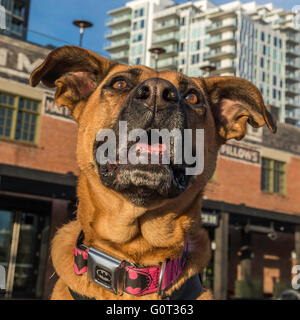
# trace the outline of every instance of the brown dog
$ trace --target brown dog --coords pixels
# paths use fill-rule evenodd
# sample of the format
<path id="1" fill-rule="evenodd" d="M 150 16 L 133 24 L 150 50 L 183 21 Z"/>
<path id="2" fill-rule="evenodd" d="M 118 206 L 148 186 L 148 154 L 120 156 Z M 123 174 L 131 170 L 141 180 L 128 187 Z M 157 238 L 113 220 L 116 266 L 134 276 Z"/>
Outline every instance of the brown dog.
<path id="1" fill-rule="evenodd" d="M 52 260 L 59 279 L 52 294 L 52 299 L 92 298 L 97 299 L 159 299 L 172 296 L 174 292 L 179 292 L 178 298 L 183 299 L 190 296 L 186 294 L 189 289 L 182 289 L 189 279 L 194 279 L 190 286 L 195 286 L 195 276 L 203 271 L 210 258 L 210 243 L 206 232 L 201 226 L 201 201 L 205 186 L 214 173 L 219 147 L 229 139 L 242 139 L 246 133 L 247 122 L 254 127 L 266 125 L 274 133 L 277 128 L 265 106 L 259 90 L 247 80 L 231 77 L 192 78 L 173 71 L 158 72 L 144 66 L 126 66 L 107 60 L 90 51 L 75 46 L 66 46 L 54 50 L 48 55 L 43 64 L 32 73 L 30 81 L 33 87 L 40 82 L 49 87 L 56 87 L 55 101 L 58 106 L 68 106 L 79 126 L 77 152 L 80 174 L 77 189 L 79 202 L 76 220 L 62 227 L 57 233 L 52 243 Z M 184 173 L 189 164 L 178 165 L 173 163 L 171 151 L 171 164 L 123 164 L 115 163 L 99 164 L 96 159 L 96 152 L 101 144 L 96 138 L 100 129 L 109 128 L 119 137 L 118 121 L 126 121 L 129 129 L 179 129 L 181 133 L 186 129 L 191 129 L 194 135 L 196 129 L 204 129 L 204 170 L 198 175 L 188 176 Z M 77 275 L 87 267 L 78 263 L 74 273 L 74 256 L 75 244 L 81 231 L 85 238 L 75 254 L 88 261 L 88 268 L 96 268 L 96 273 Z M 99 267 L 95 261 L 99 258 L 99 252 L 123 263 L 115 269 L 107 266 L 107 260 Z M 155 152 L 162 155 L 162 142 L 152 149 L 150 141 L 143 153 L 149 155 Z M 145 288 L 135 288 L 133 282 L 143 274 Z M 210 299 L 210 293 L 202 289 L 202 295 L 198 290 L 197 299 Z M 147 265 L 156 268 L 155 279 L 145 272 Z M 171 264 L 176 267 L 173 271 L 167 270 Z M 150 281 L 154 289 L 150 292 Z M 97 258 L 91 258 L 93 251 Z M 196 148 L 194 139 L 192 149 Z"/>

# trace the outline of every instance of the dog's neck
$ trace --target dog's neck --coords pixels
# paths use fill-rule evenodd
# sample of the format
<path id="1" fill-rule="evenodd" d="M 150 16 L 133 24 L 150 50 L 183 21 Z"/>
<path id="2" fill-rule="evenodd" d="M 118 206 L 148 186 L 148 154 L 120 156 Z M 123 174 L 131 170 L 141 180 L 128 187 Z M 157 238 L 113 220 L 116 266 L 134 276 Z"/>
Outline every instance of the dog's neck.
<path id="1" fill-rule="evenodd" d="M 201 194 L 197 193 L 189 192 L 190 199 L 179 200 L 169 203 L 162 207 L 150 210 L 142 207 L 136 207 L 127 201 L 122 196 L 111 191 L 105 193 L 105 187 L 97 185 L 97 181 L 90 177 L 87 179 L 85 175 L 81 173 L 79 181 L 79 197 L 78 216 L 85 234 L 86 245 L 94 247 L 103 250 L 112 255 L 135 263 L 147 265 L 152 264 L 156 264 L 168 258 L 172 259 L 179 256 L 186 240 L 191 231 L 192 222 L 194 222 L 193 228 L 201 228 L 201 221 L 196 217 L 195 213 L 200 213 L 201 207 Z M 80 194 L 80 190 L 89 190 L 84 194 Z"/>

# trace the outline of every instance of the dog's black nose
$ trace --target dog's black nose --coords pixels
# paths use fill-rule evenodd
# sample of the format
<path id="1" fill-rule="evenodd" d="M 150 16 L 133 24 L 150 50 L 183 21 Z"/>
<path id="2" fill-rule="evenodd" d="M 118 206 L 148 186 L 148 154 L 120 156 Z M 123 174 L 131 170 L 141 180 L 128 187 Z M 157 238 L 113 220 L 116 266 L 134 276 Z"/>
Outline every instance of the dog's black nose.
<path id="1" fill-rule="evenodd" d="M 138 87 L 134 93 L 133 98 L 134 99 L 141 103 L 141 102 L 149 108 L 154 110 L 155 109 L 157 110 L 162 109 L 171 104 L 179 103 L 179 94 L 177 88 L 173 84 L 168 81 L 164 79 L 157 78 L 153 78 L 145 81 Z"/>

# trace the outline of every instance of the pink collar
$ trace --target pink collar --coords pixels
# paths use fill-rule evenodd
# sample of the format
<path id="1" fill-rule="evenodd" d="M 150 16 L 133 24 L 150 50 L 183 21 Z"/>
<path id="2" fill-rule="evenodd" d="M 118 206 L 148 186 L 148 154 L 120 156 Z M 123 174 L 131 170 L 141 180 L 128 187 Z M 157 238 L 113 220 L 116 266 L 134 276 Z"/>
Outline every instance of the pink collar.
<path id="1" fill-rule="evenodd" d="M 188 243 L 185 244 L 182 254 L 179 258 L 171 260 L 167 260 L 162 264 L 154 266 L 138 266 L 126 261 L 120 261 L 93 248 L 86 247 L 83 243 L 84 236 L 82 231 L 77 240 L 75 247 L 74 266 L 74 270 L 77 275 L 82 275 L 86 271 L 94 282 L 117 294 L 127 293 L 133 295 L 140 296 L 156 292 L 162 296 L 164 291 L 180 277 L 187 259 Z"/>

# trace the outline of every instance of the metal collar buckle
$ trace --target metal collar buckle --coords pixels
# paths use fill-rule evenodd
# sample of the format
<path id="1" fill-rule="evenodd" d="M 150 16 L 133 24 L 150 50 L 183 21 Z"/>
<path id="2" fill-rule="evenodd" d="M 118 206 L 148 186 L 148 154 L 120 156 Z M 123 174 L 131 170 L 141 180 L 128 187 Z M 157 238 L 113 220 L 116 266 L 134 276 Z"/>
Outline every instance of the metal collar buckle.
<path id="1" fill-rule="evenodd" d="M 166 296 L 164 290 L 162 290 L 162 288 L 163 278 L 167 263 L 169 262 L 169 259 L 166 259 L 164 263 L 162 264 L 159 276 L 158 289 L 157 294 L 158 292 L 158 296 L 159 296 L 163 299 L 168 299 L 168 296 Z"/>
<path id="2" fill-rule="evenodd" d="M 90 278 L 96 283 L 118 295 L 122 295 L 123 293 L 125 273 L 124 271 L 125 265 L 125 261 L 121 261 L 114 258 L 92 248 L 89 248 L 88 255 L 88 273 Z"/>

